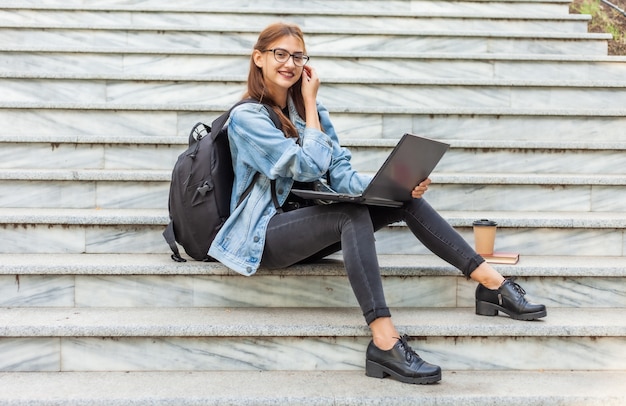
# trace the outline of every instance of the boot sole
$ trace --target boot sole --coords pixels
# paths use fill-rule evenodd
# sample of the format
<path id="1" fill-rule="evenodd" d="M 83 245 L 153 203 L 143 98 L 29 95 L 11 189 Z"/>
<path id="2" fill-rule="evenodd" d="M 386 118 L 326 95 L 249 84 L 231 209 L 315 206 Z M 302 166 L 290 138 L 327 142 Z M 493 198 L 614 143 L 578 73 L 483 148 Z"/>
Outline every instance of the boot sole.
<path id="1" fill-rule="evenodd" d="M 505 313 L 510 317 L 516 320 L 533 320 L 547 316 L 547 311 L 545 310 L 540 311 L 531 313 L 523 313 L 521 314 L 515 313 L 501 306 L 488 302 L 480 301 L 476 301 L 476 314 L 484 316 L 497 316 L 499 311 Z"/>
<path id="2" fill-rule="evenodd" d="M 408 377 L 401 375 L 394 371 L 373 361 L 366 360 L 366 376 L 383 379 L 387 376 L 404 383 L 417 384 L 432 384 L 441 380 L 441 371 L 435 375 L 420 377 Z"/>

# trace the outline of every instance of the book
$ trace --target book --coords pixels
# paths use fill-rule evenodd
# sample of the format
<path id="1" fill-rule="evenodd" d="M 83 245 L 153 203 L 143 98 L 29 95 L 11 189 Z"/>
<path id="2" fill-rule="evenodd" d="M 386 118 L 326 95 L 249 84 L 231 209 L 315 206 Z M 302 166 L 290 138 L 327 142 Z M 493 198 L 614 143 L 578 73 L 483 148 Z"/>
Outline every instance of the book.
<path id="1" fill-rule="evenodd" d="M 502 264 L 516 264 L 519 260 L 519 253 L 499 252 L 495 252 L 490 255 L 481 255 L 485 260 L 485 261 L 489 263 Z"/>

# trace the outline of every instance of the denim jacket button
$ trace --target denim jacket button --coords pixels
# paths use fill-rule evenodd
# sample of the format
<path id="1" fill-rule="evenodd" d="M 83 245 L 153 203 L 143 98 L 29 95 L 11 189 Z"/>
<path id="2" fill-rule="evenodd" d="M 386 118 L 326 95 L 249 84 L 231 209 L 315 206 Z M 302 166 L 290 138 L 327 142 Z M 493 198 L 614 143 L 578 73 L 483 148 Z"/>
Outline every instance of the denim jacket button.
<path id="1" fill-rule="evenodd" d="M 253 239 L 254 242 L 258 242 L 260 239 L 261 238 L 257 236 L 256 235 Z"/>

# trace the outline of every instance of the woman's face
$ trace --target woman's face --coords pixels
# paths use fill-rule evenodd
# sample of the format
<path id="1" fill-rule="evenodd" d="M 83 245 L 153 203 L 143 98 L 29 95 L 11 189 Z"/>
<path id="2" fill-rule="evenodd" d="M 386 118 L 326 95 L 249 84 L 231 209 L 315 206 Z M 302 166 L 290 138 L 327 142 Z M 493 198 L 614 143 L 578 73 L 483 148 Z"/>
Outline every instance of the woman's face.
<path id="1" fill-rule="evenodd" d="M 303 66 L 295 66 L 293 57 L 289 57 L 285 62 L 278 62 L 275 57 L 273 52 L 268 50 L 279 48 L 286 51 L 290 54 L 304 53 L 304 46 L 298 38 L 291 36 L 286 36 L 271 44 L 264 53 L 258 50 L 254 50 L 254 61 L 257 66 L 262 69 L 266 87 L 268 91 L 274 98 L 277 102 L 286 98 L 288 89 L 296 83 L 301 77 L 303 70 Z"/>

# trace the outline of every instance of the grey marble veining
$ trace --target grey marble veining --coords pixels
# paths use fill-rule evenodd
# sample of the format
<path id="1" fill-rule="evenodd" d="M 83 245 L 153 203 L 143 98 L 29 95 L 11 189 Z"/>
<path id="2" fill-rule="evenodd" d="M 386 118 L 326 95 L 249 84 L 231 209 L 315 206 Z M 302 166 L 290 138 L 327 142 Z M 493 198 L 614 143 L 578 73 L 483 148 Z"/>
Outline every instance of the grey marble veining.
<path id="1" fill-rule="evenodd" d="M 70 182 L 62 181 L 58 182 L 48 181 L 0 181 L 0 207 L 33 208 L 89 208 L 96 207 L 96 185 L 92 182 Z"/>
<path id="2" fill-rule="evenodd" d="M 535 108 L 561 108 L 596 109 L 604 108 L 609 98 L 615 105 L 626 105 L 626 92 L 621 91 L 625 86 L 615 88 L 592 84 L 567 87 L 555 85 L 538 86 L 524 81 L 510 84 L 486 83 L 477 86 L 472 82 L 459 81 L 449 84 L 405 83 L 401 80 L 396 84 L 378 84 L 365 81 L 354 84 L 328 83 L 320 89 L 319 96 L 328 107 L 352 105 L 358 105 L 362 108 L 373 107 L 405 107 L 412 108 L 425 107 L 434 108 L 467 107 L 476 108 L 495 107 L 521 109 L 531 105 Z M 132 104 L 146 103 L 153 104 L 220 104 L 227 105 L 240 97 L 245 85 L 241 82 L 199 82 L 149 81 L 109 80 L 25 79 L 0 79 L 0 83 L 6 91 L 3 98 L 5 102 L 109 103 Z"/>
<path id="3" fill-rule="evenodd" d="M 529 216 L 533 216 L 533 211 L 587 211 L 591 210 L 592 194 L 591 186 L 579 187 L 574 186 L 568 187 L 557 186 L 553 187 L 541 186 L 479 185 L 450 185 L 437 183 L 436 176 L 432 176 L 435 182 L 430 188 L 427 196 L 429 203 L 439 210 L 462 210 L 477 211 L 481 210 L 506 211 L 527 211 Z M 617 199 L 625 196 L 620 193 L 614 193 Z"/>
<path id="4" fill-rule="evenodd" d="M 526 54 L 533 53 L 546 54 L 573 54 L 606 55 L 607 45 L 603 39 L 596 39 L 573 41 L 569 38 L 551 38 L 497 37 L 484 38 L 468 35 L 431 37 L 427 36 L 383 35 L 322 34 L 310 33 L 307 37 L 307 49 L 311 52 L 331 49 L 335 52 L 346 51 L 384 51 L 401 50 L 405 52 L 491 53 Z M 36 45 L 42 43 L 54 43 L 58 46 L 121 47 L 158 49 L 167 48 L 210 49 L 220 48 L 229 49 L 251 49 L 258 34 L 246 33 L 192 32 L 171 31 L 167 36 L 149 31 L 118 31 L 53 29 L 44 31 L 31 29 L 7 29 L 0 31 L 0 41 L 17 45 Z"/>
<path id="5" fill-rule="evenodd" d="M 96 227 L 85 229 L 85 252 L 90 253 L 144 253 L 167 252 L 169 249 L 163 238 L 162 234 L 164 227 L 147 228 L 145 227 L 134 227 Z"/>
<path id="6" fill-rule="evenodd" d="M 7 307 L 57 306 L 74 306 L 74 278 L 71 276 L 61 276 L 51 277 L 43 275 L 2 275 L 0 278 L 0 307 Z"/>
<path id="7" fill-rule="evenodd" d="M 19 371 L 27 372 L 34 371 L 48 371 L 53 372 L 61 370 L 61 346 L 60 339 L 56 338 L 22 338 L 2 337 L 0 340 L 0 371 L 18 372 Z"/>
<path id="8" fill-rule="evenodd" d="M 189 307 L 193 305 L 193 278 L 181 276 L 177 277 L 157 276 L 131 276 L 121 278 L 112 276 L 76 276 L 76 307 Z"/>
<path id="9" fill-rule="evenodd" d="M 496 250 L 507 252 L 519 252 L 525 255 L 543 255 L 622 256 L 624 252 L 624 238 L 622 230 L 600 229 L 580 229 L 570 230 L 555 228 L 517 229 L 499 228 L 496 241 Z M 412 254 L 426 254 L 430 253 L 418 240 L 409 237 L 408 230 L 400 227 L 392 227 L 392 228 L 379 231 L 376 235 L 377 253 L 382 254 L 395 254 L 399 253 Z M 468 228 L 457 229 L 469 244 L 473 244 L 473 232 Z"/>
<path id="10" fill-rule="evenodd" d="M 121 136 L 125 135 L 168 136 L 176 135 L 178 122 L 176 112 L 143 111 L 83 110 L 76 111 L 67 109 L 55 110 L 49 110 L 27 109 L 21 110 L 1 109 L 0 114 L 0 126 L 5 134 L 19 134 L 26 137 L 33 132 L 39 135 L 76 135 L 81 136 L 98 135 Z M 185 127 L 185 136 L 188 135 L 190 127 L 195 122 Z"/>
<path id="11" fill-rule="evenodd" d="M 568 8 L 566 3 L 552 2 L 489 2 L 429 1 L 419 0 L 410 2 L 399 0 L 368 0 L 368 4 L 374 9 L 391 10 L 397 13 L 418 12 L 456 12 L 454 11 L 485 13 L 490 12 L 503 13 L 507 12 L 522 13 L 537 13 L 541 15 L 568 14 Z M 253 0 L 230 0 L 227 8 L 221 1 L 178 0 L 177 5 L 177 10 L 194 10 L 207 11 L 236 8 L 249 8 L 253 6 L 260 10 L 274 10 L 278 9 L 293 10 L 312 8 L 331 11 L 350 11 L 359 10 L 362 6 L 362 0 L 276 0 L 266 3 Z M 88 9 L 118 9 L 122 10 L 169 9 L 171 5 L 167 0 L 90 0 Z M 44 0 L 32 3 L 39 5 L 45 5 L 51 8 L 58 5 L 69 6 L 86 6 L 81 0 Z M 33 0 L 26 0 L 25 5 Z"/>
<path id="12" fill-rule="evenodd" d="M 0 226 L 0 236 L 3 242 L 0 246 L 0 252 L 5 253 L 16 253 L 20 252 L 37 253 L 81 253 L 85 252 L 85 230 L 57 227 L 42 227 L 31 225 L 26 225 L 18 227 L 4 224 Z"/>
<path id="13" fill-rule="evenodd" d="M 143 27 L 166 27 L 175 29 L 181 27 L 210 27 L 214 29 L 231 29 L 235 27 L 258 27 L 259 32 L 266 26 L 280 19 L 286 19 L 301 26 L 305 30 L 309 27 L 337 27 L 363 29 L 367 28 L 409 30 L 419 27 L 424 30 L 482 31 L 541 32 L 586 32 L 586 21 L 576 15 L 567 20 L 564 15 L 553 20 L 532 18 L 532 14 L 499 14 L 493 13 L 478 15 L 471 13 L 461 13 L 457 12 L 452 15 L 408 15 L 398 16 L 376 15 L 358 15 L 344 16 L 340 14 L 326 14 L 322 15 L 308 14 L 309 9 L 303 9 L 304 13 L 283 14 L 279 11 L 264 13 L 246 13 L 245 8 L 238 12 L 220 13 L 181 12 L 177 13 L 111 11 L 105 12 L 93 11 L 25 10 L 0 10 L 0 19 L 16 25 L 27 26 L 34 24 L 72 25 L 79 21 L 88 21 L 91 26 L 126 27 L 132 25 Z"/>
<path id="14" fill-rule="evenodd" d="M 591 116 L 577 117 L 546 117 L 506 116 L 495 117 L 491 116 L 481 116 L 473 117 L 458 115 L 449 116 L 435 115 L 433 116 L 418 116 L 414 117 L 412 129 L 415 133 L 442 139 L 473 139 L 478 140 L 491 139 L 540 140 L 545 141 L 566 139 L 570 141 L 626 141 L 626 132 L 622 131 L 626 123 L 626 117 L 595 117 Z"/>
<path id="15" fill-rule="evenodd" d="M 565 119 L 558 116 L 531 116 L 511 114 L 503 110 L 500 116 L 488 115 L 454 114 L 450 115 L 436 114 L 397 115 L 393 114 L 344 112 L 331 109 L 331 118 L 339 135 L 344 138 L 377 138 L 383 135 L 390 138 L 398 138 L 406 131 L 442 139 L 493 140 L 509 139 L 543 141 L 560 141 L 567 135 L 568 141 L 597 141 L 626 142 L 626 134 L 623 130 L 626 117 L 569 116 Z M 93 135 L 122 136 L 188 136 L 191 127 L 199 120 L 210 121 L 219 115 L 217 111 L 200 112 L 196 111 L 166 112 L 134 110 L 57 110 L 1 109 L 0 114 L 0 125 L 6 134 L 20 134 L 24 136 L 35 133 L 40 136 L 61 134 L 86 136 Z M 408 119 L 412 120 L 411 126 Z"/>
<path id="16" fill-rule="evenodd" d="M 104 165 L 104 146 L 93 144 L 84 145 L 63 143 L 17 143 L 3 143 L 0 149 L 0 168 L 5 169 L 22 169 L 26 168 L 33 169 L 56 168 L 88 169 L 92 168 L 102 168 Z"/>
<path id="17" fill-rule="evenodd" d="M 61 341 L 63 371 L 96 371 L 100 370 L 121 371 L 156 370 L 352 370 L 363 369 L 364 352 L 368 339 L 339 338 L 335 339 L 263 338 L 234 338 L 205 340 L 189 338 L 127 338 L 119 339 L 97 338 L 66 338 Z M 557 370 L 561 369 L 615 370 L 623 368 L 624 363 L 623 340 L 618 337 L 607 337 L 598 339 L 585 337 L 522 337 L 512 340 L 502 337 L 452 337 L 448 338 L 431 337 L 411 342 L 414 349 L 424 358 L 447 369 L 462 370 L 489 369 L 494 370 L 531 370 L 538 369 Z M 514 356 L 521 348 L 526 353 L 534 353 L 533 357 Z M 605 357 L 608 352 L 613 357 Z"/>
<path id="18" fill-rule="evenodd" d="M 489 60 L 480 55 L 448 55 L 444 58 L 424 55 L 420 58 L 395 58 L 391 56 L 372 57 L 367 52 L 360 57 L 345 56 L 341 57 L 327 56 L 319 51 L 312 53 L 310 65 L 315 67 L 323 81 L 329 78 L 354 78 L 354 72 L 358 72 L 359 77 L 377 79 L 381 77 L 418 78 L 430 79 L 437 78 L 482 79 L 523 79 L 540 77 L 545 80 L 622 80 L 626 71 L 626 63 L 617 61 L 606 62 L 581 60 L 538 59 L 531 61 L 517 58 Z M 214 55 L 172 54 L 163 49 L 163 53 L 147 54 L 129 54 L 121 50 L 116 53 L 70 53 L 0 52 L 0 70 L 8 72 L 38 73 L 45 72 L 99 74 L 109 74 L 194 76 L 201 75 L 247 75 L 249 57 L 248 52 L 232 55 Z"/>
<path id="19" fill-rule="evenodd" d="M 97 185 L 97 195 L 95 203 L 95 207 L 106 208 L 157 209 L 168 210 L 169 182 L 141 182 L 140 186 L 131 186 L 136 182 L 130 182 L 130 185 L 113 182 L 99 182 Z"/>

